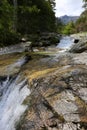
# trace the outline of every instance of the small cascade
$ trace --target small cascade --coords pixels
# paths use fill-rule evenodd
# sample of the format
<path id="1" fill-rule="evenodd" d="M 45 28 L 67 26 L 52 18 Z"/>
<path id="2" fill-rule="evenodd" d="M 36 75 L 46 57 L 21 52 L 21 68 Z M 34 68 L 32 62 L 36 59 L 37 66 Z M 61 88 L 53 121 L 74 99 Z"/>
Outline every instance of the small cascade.
<path id="1" fill-rule="evenodd" d="M 23 102 L 30 93 L 30 91 L 28 87 L 28 83 L 26 79 L 24 79 L 24 77 L 20 74 L 13 74 L 15 75 L 11 76 L 0 77 L 0 130 L 16 130 L 15 128 L 16 124 L 20 119 L 21 115 L 24 113 L 28 106 L 27 105 L 23 105 Z M 15 67 L 19 68 L 20 71 L 21 67 L 29 61 L 31 57 L 27 55 L 24 55 L 26 56 L 19 58 L 21 59 L 17 59 L 19 60 L 13 64 L 9 65 L 7 69 L 7 72 L 9 72 L 15 69 Z"/>
<path id="2" fill-rule="evenodd" d="M 0 78 L 0 130 L 15 130 L 15 126 L 18 121 L 19 121 L 22 114 L 24 113 L 28 106 L 26 105 L 21 104 L 23 103 L 23 102 L 30 93 L 30 90 L 28 88 L 28 84 L 26 79 L 22 80 L 24 79 L 20 76 L 22 75 L 18 75 L 18 76 L 11 77 L 7 76 L 9 77 Z"/>
<path id="3" fill-rule="evenodd" d="M 57 46 L 57 48 L 63 49 L 64 51 L 68 49 L 70 49 L 70 48 L 74 43 L 73 44 L 73 39 L 71 37 L 67 36 L 65 37 L 63 37 L 60 41 L 60 42 Z"/>

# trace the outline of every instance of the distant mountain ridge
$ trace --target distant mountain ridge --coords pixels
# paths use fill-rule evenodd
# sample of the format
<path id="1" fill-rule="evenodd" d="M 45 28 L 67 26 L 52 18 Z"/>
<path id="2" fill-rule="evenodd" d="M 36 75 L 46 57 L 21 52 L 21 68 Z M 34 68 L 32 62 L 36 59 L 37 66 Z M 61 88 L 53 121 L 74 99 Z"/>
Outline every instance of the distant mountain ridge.
<path id="1" fill-rule="evenodd" d="M 66 24 L 72 21 L 75 22 L 76 22 L 79 17 L 80 16 L 69 16 L 65 15 L 58 18 L 63 22 L 61 23 Z"/>

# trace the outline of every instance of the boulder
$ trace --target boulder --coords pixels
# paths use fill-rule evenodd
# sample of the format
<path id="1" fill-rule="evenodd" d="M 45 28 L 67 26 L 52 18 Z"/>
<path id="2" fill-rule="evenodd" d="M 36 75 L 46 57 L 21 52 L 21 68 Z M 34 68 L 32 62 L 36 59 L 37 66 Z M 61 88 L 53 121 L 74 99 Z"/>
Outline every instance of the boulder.
<path id="1" fill-rule="evenodd" d="M 73 61 L 73 56 L 77 55 L 77 54 L 71 54 L 69 53 L 70 54 L 65 54 L 61 56 L 56 56 L 56 60 L 54 60 L 54 57 L 44 58 L 37 61 L 39 64 L 39 68 L 37 67 L 37 63 L 34 62 L 34 71 L 31 70 L 31 74 L 25 76 L 28 76 L 29 86 L 31 89 L 31 93 L 30 97 L 28 97 L 26 101 L 29 105 L 29 109 L 27 111 L 24 115 L 23 119 L 22 119 L 17 127 L 17 130 L 67 130 L 87 130 L 87 80 L 87 70 L 85 69 L 87 66 L 83 65 L 75 64 L 74 59 Z M 29 67 L 27 73 L 27 75 L 30 71 Z M 47 66 L 49 68 L 43 68 Z M 78 55 L 79 58 L 79 55 L 81 56 L 81 54 L 79 54 Z M 57 63 L 56 67 L 54 64 L 56 64 Z"/>
<path id="2" fill-rule="evenodd" d="M 75 44 L 71 47 L 70 52 L 75 53 L 81 53 L 87 50 L 87 40 L 81 40 L 76 44 Z"/>
<path id="3" fill-rule="evenodd" d="M 35 41 L 33 44 L 34 48 L 36 46 L 42 47 L 45 46 L 56 45 L 60 42 L 60 38 L 61 36 L 55 33 L 44 33 L 40 34 L 40 35 Z"/>
<path id="4" fill-rule="evenodd" d="M 25 38 L 23 38 L 19 41 L 22 42 L 26 42 L 28 40 Z"/>

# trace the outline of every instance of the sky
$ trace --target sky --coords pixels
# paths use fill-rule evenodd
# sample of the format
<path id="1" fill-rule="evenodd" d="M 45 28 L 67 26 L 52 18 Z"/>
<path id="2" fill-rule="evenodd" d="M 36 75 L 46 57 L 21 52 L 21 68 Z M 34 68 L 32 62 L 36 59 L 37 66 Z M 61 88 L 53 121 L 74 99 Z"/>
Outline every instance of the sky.
<path id="1" fill-rule="evenodd" d="M 56 14 L 57 17 L 65 15 L 74 16 L 79 16 L 83 10 L 82 5 L 83 5 L 82 1 L 84 0 L 55 0 L 56 2 L 56 12 L 55 10 Z"/>

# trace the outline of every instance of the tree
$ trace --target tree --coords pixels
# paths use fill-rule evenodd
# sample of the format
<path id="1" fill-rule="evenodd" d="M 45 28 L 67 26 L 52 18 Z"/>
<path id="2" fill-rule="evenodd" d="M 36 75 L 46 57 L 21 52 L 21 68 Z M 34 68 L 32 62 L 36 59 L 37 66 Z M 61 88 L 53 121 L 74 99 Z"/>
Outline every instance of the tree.
<path id="1" fill-rule="evenodd" d="M 83 32 L 87 31 L 87 0 L 83 0 L 84 4 L 83 6 L 85 10 L 83 11 L 76 23 L 76 32 L 82 32 L 83 30 Z"/>
<path id="2" fill-rule="evenodd" d="M 62 31 L 63 34 L 69 35 L 75 33 L 75 26 L 73 22 L 70 22 L 66 25 L 65 26 Z"/>
<path id="3" fill-rule="evenodd" d="M 55 0 L 0 0 L 0 35 L 0 42 L 8 44 L 13 43 L 13 39 L 17 36 L 16 34 L 20 33 L 22 35 L 36 33 L 39 31 L 42 32 L 51 32 L 56 30 L 55 17 L 54 8 L 55 10 Z M 11 37 L 12 39 L 10 39 Z"/>
<path id="4" fill-rule="evenodd" d="M 55 30 L 55 14 L 53 10 L 53 6 L 52 1 L 40 0 L 33 0 L 29 1 L 27 0 L 25 1 L 21 0 L 23 1 L 18 1 L 18 31 L 22 33 L 33 33 L 38 31 L 36 30 L 45 31 L 51 31 Z"/>
<path id="5" fill-rule="evenodd" d="M 64 24 L 63 26 L 63 24 L 59 18 L 57 18 L 56 21 L 56 25 L 57 31 L 56 29 L 57 33 L 61 34 L 63 29 L 65 26 Z"/>
<path id="6" fill-rule="evenodd" d="M 0 3 L 0 29 L 3 30 L 3 29 L 6 30 L 10 30 L 12 27 L 12 9 L 10 5 L 7 0 L 1 0 Z"/>
<path id="7" fill-rule="evenodd" d="M 87 0 L 83 0 L 84 4 L 83 6 L 86 10 L 87 8 Z"/>

